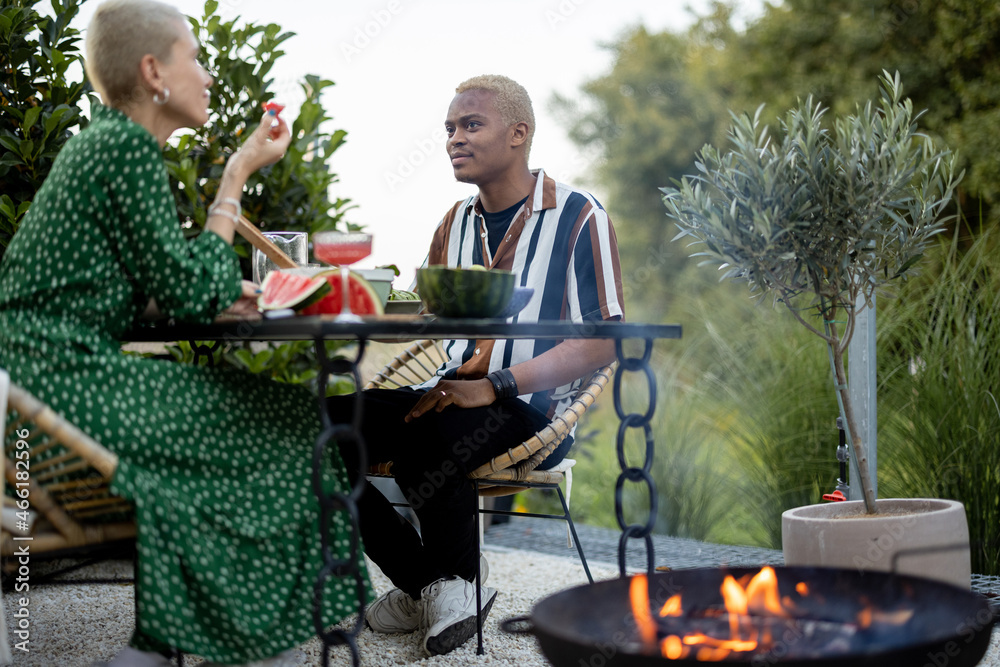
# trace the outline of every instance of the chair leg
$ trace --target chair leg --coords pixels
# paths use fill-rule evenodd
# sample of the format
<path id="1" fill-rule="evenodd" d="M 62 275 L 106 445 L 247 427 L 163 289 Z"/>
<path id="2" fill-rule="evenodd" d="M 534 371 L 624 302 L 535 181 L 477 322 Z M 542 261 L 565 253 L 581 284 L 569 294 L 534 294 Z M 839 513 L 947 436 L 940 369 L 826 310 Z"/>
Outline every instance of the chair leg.
<path id="1" fill-rule="evenodd" d="M 480 547 L 484 544 L 485 538 L 485 523 L 482 518 L 482 511 L 485 505 L 483 496 L 479 496 L 477 491 L 477 530 Z"/>
<path id="2" fill-rule="evenodd" d="M 567 502 L 561 489 L 557 484 L 556 488 L 564 513 L 564 518 L 567 523 L 572 534 L 573 541 L 575 544 L 589 583 L 593 584 L 594 582 L 591 572 L 584 553 L 582 544 L 575 529 L 575 525 L 572 519 Z"/>
<path id="3" fill-rule="evenodd" d="M 481 560 L 481 527 L 479 485 L 477 480 L 473 480 L 474 491 L 477 505 L 474 513 L 475 517 L 476 553 L 476 573 L 475 577 L 476 593 L 476 603 L 477 651 L 477 655 L 484 655 L 482 617 L 482 588 L 480 560 Z"/>

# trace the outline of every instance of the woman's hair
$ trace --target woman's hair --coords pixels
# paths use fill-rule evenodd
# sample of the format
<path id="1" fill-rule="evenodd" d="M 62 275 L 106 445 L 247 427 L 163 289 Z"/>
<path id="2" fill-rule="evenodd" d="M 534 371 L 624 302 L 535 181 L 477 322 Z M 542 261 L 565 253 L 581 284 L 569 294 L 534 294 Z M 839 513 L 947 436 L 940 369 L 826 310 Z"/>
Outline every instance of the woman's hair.
<path id="1" fill-rule="evenodd" d="M 153 0 L 107 0 L 98 7 L 89 24 L 86 36 L 86 71 L 93 85 L 101 93 L 104 104 L 118 108 L 126 107 L 133 100 L 147 92 L 139 86 L 139 68 L 143 57 L 148 54 L 164 62 L 169 62 L 173 45 L 182 34 L 185 26 L 185 18 L 175 7 Z"/>
<path id="2" fill-rule="evenodd" d="M 481 75 L 469 79 L 461 83 L 456 89 L 456 93 L 462 93 L 471 90 L 482 90 L 495 93 L 494 105 L 500 116 L 503 123 L 508 127 L 520 122 L 525 122 L 528 126 L 527 137 L 525 147 L 525 158 L 529 155 L 535 127 L 535 122 L 531 100 L 526 90 L 523 86 L 509 78 L 501 75 Z"/>

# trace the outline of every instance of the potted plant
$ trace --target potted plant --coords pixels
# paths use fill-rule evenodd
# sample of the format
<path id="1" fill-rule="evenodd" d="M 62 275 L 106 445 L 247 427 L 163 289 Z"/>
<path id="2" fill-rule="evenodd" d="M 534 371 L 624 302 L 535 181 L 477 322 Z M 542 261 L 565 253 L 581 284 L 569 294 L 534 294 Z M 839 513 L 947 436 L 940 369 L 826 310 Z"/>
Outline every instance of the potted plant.
<path id="1" fill-rule="evenodd" d="M 961 174 L 955 175 L 955 157 L 918 133 L 911 101 L 902 99 L 900 79 L 885 72 L 882 79 L 882 100 L 857 107 L 856 113 L 825 123 L 826 111 L 810 97 L 780 120 L 781 136 L 771 136 L 760 120 L 761 108 L 753 115 L 733 116 L 728 153 L 707 145 L 698 155 L 699 174 L 682 178 L 674 187 L 662 188 L 667 214 L 681 229 L 677 239 L 690 237 L 706 263 L 720 263 L 724 278 L 746 280 L 753 295 L 771 294 L 801 324 L 826 342 L 839 406 L 857 469 L 864 500 L 810 506 L 787 511 L 782 518 L 782 537 L 786 563 L 891 569 L 894 550 L 923 549 L 962 540 L 961 530 L 951 535 L 926 538 L 916 526 L 917 515 L 927 515 L 947 527 L 966 526 L 964 510 L 959 503 L 922 499 L 876 500 L 865 448 L 850 396 L 844 360 L 859 311 L 872 306 L 874 294 L 887 284 L 902 278 L 917 264 L 934 235 L 942 231 L 949 216 L 944 215 Z M 968 549 L 950 555 L 959 565 L 941 566 L 945 552 L 898 568 L 969 585 Z M 888 523 L 868 520 L 881 514 Z M 928 571 L 912 569 L 922 561 Z"/>

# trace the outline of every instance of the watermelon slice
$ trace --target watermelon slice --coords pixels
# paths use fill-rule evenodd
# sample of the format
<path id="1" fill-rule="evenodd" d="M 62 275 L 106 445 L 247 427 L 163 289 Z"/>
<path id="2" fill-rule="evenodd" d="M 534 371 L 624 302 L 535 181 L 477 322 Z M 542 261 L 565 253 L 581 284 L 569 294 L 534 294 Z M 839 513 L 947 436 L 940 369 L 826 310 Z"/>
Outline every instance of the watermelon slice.
<path id="1" fill-rule="evenodd" d="M 267 102 L 262 104 L 262 109 L 266 112 L 274 111 L 276 117 L 280 116 L 281 111 L 285 108 L 285 106 L 274 102 Z"/>
<path id="2" fill-rule="evenodd" d="M 268 273 L 261 286 L 262 293 L 258 298 L 258 307 L 261 311 L 285 309 L 301 310 L 321 299 L 330 289 L 330 284 L 322 277 L 309 277 L 279 270 Z"/>
<path id="3" fill-rule="evenodd" d="M 372 285 L 365 279 L 354 272 L 350 272 L 348 286 L 350 308 L 355 315 L 382 315 L 384 311 L 382 299 Z M 341 310 L 342 294 L 342 285 L 339 271 L 322 277 L 327 282 L 329 289 L 320 299 L 302 310 L 300 314 L 305 315 L 339 314 Z"/>

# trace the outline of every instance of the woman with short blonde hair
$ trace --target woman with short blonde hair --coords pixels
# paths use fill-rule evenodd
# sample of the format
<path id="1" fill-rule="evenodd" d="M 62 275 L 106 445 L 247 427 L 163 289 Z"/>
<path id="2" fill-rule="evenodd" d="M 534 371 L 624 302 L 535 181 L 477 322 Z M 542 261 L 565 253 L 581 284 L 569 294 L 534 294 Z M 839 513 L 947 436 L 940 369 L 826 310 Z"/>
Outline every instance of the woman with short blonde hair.
<path id="1" fill-rule="evenodd" d="M 190 242 L 183 235 L 160 149 L 175 130 L 207 123 L 212 80 L 200 63 L 200 46 L 177 10 L 151 0 L 108 0 L 97 9 L 88 31 L 88 71 L 107 105 L 95 105 L 90 124 L 65 144 L 0 264 L 0 369 L 120 457 L 111 490 L 135 505 L 138 565 L 135 635 L 110 664 L 164 666 L 169 646 L 204 657 L 212 664 L 275 664 L 276 657 L 314 636 L 313 587 L 324 561 L 320 539 L 320 509 L 313 488 L 312 450 L 321 430 L 315 396 L 304 387 L 277 383 L 230 368 L 209 368 L 121 354 L 119 338 L 146 317 L 158 315 L 205 324 L 224 312 L 256 318 L 256 285 L 244 280 L 232 243 L 241 212 L 240 197 L 250 174 L 282 158 L 291 140 L 287 125 L 271 113 L 249 123 L 244 144 L 226 163 L 203 232 Z M 355 581 L 331 578 L 326 582 L 319 612 L 325 628 L 356 612 Z M 317 478 L 325 494 L 348 491 L 350 485 L 338 456 L 324 459 Z M 336 512 L 329 527 L 333 558 L 350 559 L 350 525 Z"/>
<path id="2" fill-rule="evenodd" d="M 150 54 L 163 61 L 169 60 L 172 47 L 187 29 L 185 17 L 174 7 L 154 0 L 108 0 L 99 6 L 89 25 L 86 36 L 86 72 L 92 83 L 106 105 L 124 110 L 135 97 L 145 92 L 138 75 L 138 66 L 143 56 Z"/>

